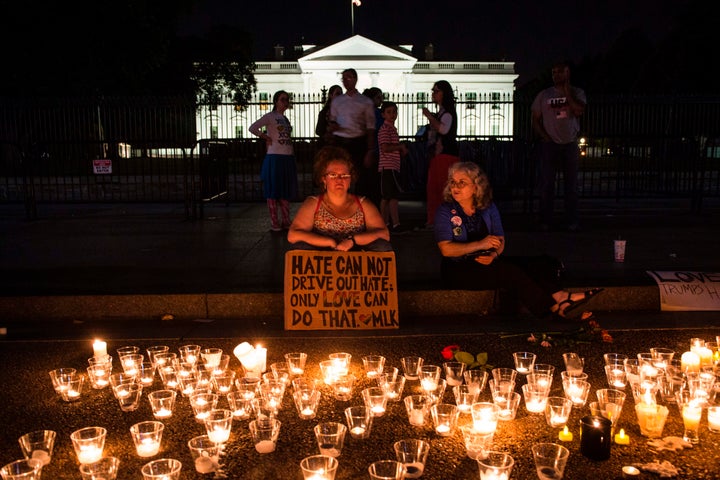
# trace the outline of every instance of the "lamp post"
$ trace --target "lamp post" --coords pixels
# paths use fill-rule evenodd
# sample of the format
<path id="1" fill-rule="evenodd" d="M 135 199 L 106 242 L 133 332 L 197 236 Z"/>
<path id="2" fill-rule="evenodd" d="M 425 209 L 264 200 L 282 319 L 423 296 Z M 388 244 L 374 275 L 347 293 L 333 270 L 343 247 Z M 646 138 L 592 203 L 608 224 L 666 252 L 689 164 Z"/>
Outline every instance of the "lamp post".
<path id="1" fill-rule="evenodd" d="M 354 10 L 355 6 L 360 6 L 361 4 L 361 0 L 351 0 L 351 36 L 354 36 L 355 32 L 354 25 Z"/>

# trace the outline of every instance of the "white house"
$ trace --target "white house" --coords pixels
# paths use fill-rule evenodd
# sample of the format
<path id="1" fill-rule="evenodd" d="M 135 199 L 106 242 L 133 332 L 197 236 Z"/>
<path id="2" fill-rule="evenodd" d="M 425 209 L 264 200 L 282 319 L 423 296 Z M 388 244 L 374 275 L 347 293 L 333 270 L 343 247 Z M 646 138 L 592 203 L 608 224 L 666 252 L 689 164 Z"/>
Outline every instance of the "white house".
<path id="1" fill-rule="evenodd" d="M 430 103 L 430 93 L 433 82 L 446 79 L 454 88 L 458 102 L 459 130 L 457 134 L 479 136 L 494 135 L 501 136 L 512 135 L 512 97 L 515 79 L 514 62 L 448 61 L 419 60 L 412 55 L 412 46 L 388 47 L 358 34 L 330 46 L 320 47 L 305 45 L 296 61 L 265 61 L 256 63 L 257 94 L 252 104 L 246 109 L 240 111 L 230 104 L 200 109 L 198 113 L 198 138 L 225 138 L 248 137 L 247 127 L 271 107 L 273 93 L 281 89 L 290 92 L 294 107 L 286 112 L 294 128 L 293 137 L 313 137 L 317 113 L 321 107 L 322 92 L 335 83 L 341 86 L 341 71 L 353 67 L 358 73 L 358 90 L 378 86 L 387 98 L 397 102 L 399 107 L 398 130 L 401 135 L 414 135 L 419 125 L 427 123 L 420 113 L 423 106 L 435 109 Z"/>

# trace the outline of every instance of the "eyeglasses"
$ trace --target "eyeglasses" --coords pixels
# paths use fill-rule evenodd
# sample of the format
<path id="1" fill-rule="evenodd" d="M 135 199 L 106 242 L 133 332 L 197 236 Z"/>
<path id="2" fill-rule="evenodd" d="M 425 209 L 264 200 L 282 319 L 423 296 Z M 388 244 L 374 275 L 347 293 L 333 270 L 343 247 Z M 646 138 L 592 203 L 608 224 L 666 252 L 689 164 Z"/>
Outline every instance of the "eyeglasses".
<path id="1" fill-rule="evenodd" d="M 449 180 L 449 184 L 451 188 L 457 188 L 462 189 L 470 185 L 472 184 L 467 182 L 463 180 L 457 182 L 453 180 Z"/>
<path id="2" fill-rule="evenodd" d="M 326 172 L 325 177 L 331 180 L 338 180 L 336 179 L 344 180 L 348 180 L 351 178 L 351 174 L 343 174 L 331 173 L 327 173 Z"/>

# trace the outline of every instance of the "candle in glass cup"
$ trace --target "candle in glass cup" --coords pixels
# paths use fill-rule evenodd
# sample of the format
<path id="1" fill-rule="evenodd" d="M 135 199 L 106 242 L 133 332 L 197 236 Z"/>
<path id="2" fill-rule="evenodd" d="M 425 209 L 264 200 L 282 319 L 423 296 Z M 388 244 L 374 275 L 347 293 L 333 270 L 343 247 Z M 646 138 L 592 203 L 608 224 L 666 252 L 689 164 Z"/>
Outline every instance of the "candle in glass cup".
<path id="1" fill-rule="evenodd" d="M 720 432 L 720 406 L 709 406 L 708 409 L 708 427 L 710 431 L 715 432 Z"/>

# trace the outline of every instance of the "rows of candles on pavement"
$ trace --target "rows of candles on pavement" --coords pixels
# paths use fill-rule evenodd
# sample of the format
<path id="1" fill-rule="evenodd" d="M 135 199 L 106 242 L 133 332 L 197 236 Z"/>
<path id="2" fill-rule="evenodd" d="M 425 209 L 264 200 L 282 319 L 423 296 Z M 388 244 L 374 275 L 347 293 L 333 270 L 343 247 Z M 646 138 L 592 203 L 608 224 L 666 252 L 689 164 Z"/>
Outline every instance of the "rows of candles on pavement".
<path id="1" fill-rule="evenodd" d="M 232 419 L 250 419 L 253 415 L 258 423 L 269 422 L 272 426 L 270 437 L 255 446 L 262 453 L 273 450 L 280 426 L 275 417 L 281 406 L 286 385 L 292 383 L 294 400 L 300 419 L 311 419 L 315 417 L 321 394 L 316 381 L 303 376 L 307 354 L 297 352 L 285 354 L 285 362 L 271 363 L 271 372 L 266 372 L 267 349 L 244 342 L 232 351 L 243 366 L 244 376 L 239 379 L 229 367 L 230 357 L 217 348 L 202 348 L 198 345 L 182 345 L 177 354 L 162 346 L 147 348 L 148 363 L 138 347 L 129 346 L 116 349 L 123 373 L 112 373 L 112 361 L 105 342 L 97 341 L 93 345 L 94 354 L 87 369 L 91 385 L 98 390 L 110 385 L 123 410 L 136 410 L 143 386 L 152 385 L 157 370 L 165 388 L 148 394 L 155 418 L 161 420 L 170 417 L 178 391 L 189 400 L 197 421 L 205 424 L 211 444 L 222 445 L 229 439 Z M 430 416 L 436 435 L 454 435 L 460 415 L 471 414 L 472 422 L 461 427 L 469 457 L 480 459 L 490 450 L 497 422 L 515 419 L 521 396 L 514 390 L 518 374 L 524 374 L 526 382 L 521 388 L 528 413 L 544 413 L 549 427 L 563 428 L 558 437 L 561 441 L 572 440 L 572 434 L 566 426 L 572 407 L 581 407 L 587 403 L 590 387 L 582 358 L 572 352 L 563 355 L 566 370 L 561 373 L 564 397 L 550 397 L 555 367 L 535 363 L 536 356 L 530 352 L 516 352 L 514 356 L 515 368 L 495 368 L 489 376 L 485 370 L 467 370 L 462 362 L 446 362 L 441 365 L 426 365 L 421 357 L 401 358 L 403 376 L 396 367 L 385 367 L 385 358 L 379 355 L 367 355 L 362 358 L 365 375 L 377 381 L 377 387 L 363 388 L 361 395 L 368 417 L 364 423 L 352 424 L 352 412 L 345 412 L 352 437 L 367 438 L 373 419 L 384 415 L 388 402 L 401 400 L 406 380 L 418 380 L 418 391 L 403 398 L 411 426 L 423 426 Z M 668 408 L 657 403 L 658 394 L 668 403 L 677 403 L 685 423 L 685 439 L 696 443 L 703 407 L 708 407 L 708 426 L 711 431 L 720 431 L 720 411 L 712 403 L 716 395 L 715 369 L 720 357 L 716 344 L 692 338 L 690 349 L 678 360 L 670 349 L 654 348 L 631 359 L 625 354 L 609 353 L 604 355 L 606 376 L 610 388 L 596 390 L 598 401 L 590 404 L 591 413 L 616 421 L 620 414 L 625 397 L 623 389 L 630 384 L 641 433 L 652 438 L 661 434 Z M 353 397 L 354 376 L 350 370 L 352 355 L 338 351 L 319 363 L 323 382 L 330 387 L 336 400 L 347 401 Z M 84 376 L 69 367 L 50 372 L 56 391 L 66 402 L 80 399 Z M 159 452 L 162 423 L 156 421 L 139 424 L 132 427 L 160 430 L 155 438 L 136 442 L 138 456 L 154 456 Z M 97 450 L 78 449 L 78 458 L 82 464 L 99 458 Z M 443 403 L 446 386 L 452 387 L 456 404 Z M 487 383 L 493 402 L 479 402 L 478 398 Z M 630 438 L 622 430 L 615 435 L 616 444 L 628 444 Z M 217 408 L 219 395 L 226 395 L 230 410 Z M 200 455 L 203 469 L 214 468 L 217 462 L 207 465 L 207 456 Z"/>

